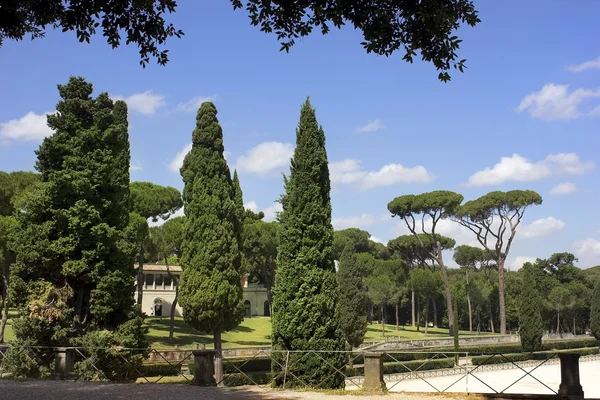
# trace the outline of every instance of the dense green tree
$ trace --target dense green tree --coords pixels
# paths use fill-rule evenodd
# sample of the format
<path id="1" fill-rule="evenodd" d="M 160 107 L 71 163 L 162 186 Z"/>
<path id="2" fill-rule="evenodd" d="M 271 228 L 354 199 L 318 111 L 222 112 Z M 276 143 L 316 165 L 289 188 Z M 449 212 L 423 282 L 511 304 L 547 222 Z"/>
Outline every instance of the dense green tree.
<path id="1" fill-rule="evenodd" d="M 449 70 L 456 69 L 462 72 L 465 67 L 465 60 L 458 57 L 457 51 L 461 42 L 454 33 L 463 24 L 474 26 L 480 22 L 472 0 L 444 0 L 432 2 L 412 3 L 379 0 L 375 1 L 360 0 L 340 2 L 334 1 L 299 0 L 283 2 L 256 0 L 230 0 L 234 9 L 243 8 L 248 12 L 252 25 L 259 26 L 263 32 L 276 35 L 281 42 L 281 50 L 289 51 L 296 39 L 309 35 L 315 28 L 319 28 L 322 34 L 327 34 L 332 26 L 340 27 L 348 23 L 355 29 L 361 30 L 365 41 L 361 43 L 367 52 L 388 56 L 400 49 L 404 50 L 403 60 L 412 63 L 419 51 L 423 60 L 432 63 L 440 72 L 438 78 L 445 82 L 450 79 Z M 28 35 L 34 38 L 44 37 L 46 25 L 59 27 L 64 31 L 75 31 L 80 42 L 88 42 L 101 25 L 103 35 L 112 47 L 118 47 L 122 43 L 121 33 L 126 31 L 125 42 L 136 44 L 139 48 L 141 63 L 144 67 L 153 56 L 162 66 L 168 62 L 167 51 L 158 48 L 170 37 L 180 37 L 184 34 L 163 19 L 165 14 L 174 12 L 177 5 L 175 0 L 136 1 L 132 0 L 91 1 L 47 0 L 43 2 L 29 0 L 23 1 L 3 0 L 0 12 L 0 47 L 4 39 L 21 40 Z"/>
<path id="2" fill-rule="evenodd" d="M 132 318 L 134 270 L 133 259 L 134 247 L 126 240 L 129 220 L 129 144 L 126 103 L 121 101 L 113 102 L 106 92 L 92 98 L 93 86 L 82 78 L 71 77 L 67 85 L 57 85 L 61 98 L 56 107 L 58 113 L 48 116 L 48 125 L 55 133 L 45 139 L 37 152 L 36 168 L 40 173 L 41 183 L 33 190 L 26 191 L 17 217 L 20 226 L 14 276 L 18 276 L 21 282 L 45 281 L 57 288 L 67 285 L 73 292 L 66 304 L 72 309 L 76 329 L 85 329 L 89 326 L 112 329 Z"/>
<path id="3" fill-rule="evenodd" d="M 10 241 L 14 231 L 16 228 L 16 221 L 13 217 L 0 215 L 0 313 L 1 317 L 0 322 L 0 343 L 4 343 L 4 335 L 8 317 L 8 312 L 10 305 L 9 293 L 10 273 L 10 269 L 16 258 L 11 245 Z"/>
<path id="4" fill-rule="evenodd" d="M 273 292 L 273 313 L 272 338 L 274 350 L 301 351 L 289 354 L 288 384 L 299 384 L 294 377 L 300 377 L 303 384 L 325 388 L 338 388 L 344 386 L 344 376 L 336 372 L 345 364 L 344 355 L 336 352 L 345 348 L 339 319 L 338 302 L 339 297 L 333 255 L 333 229 L 331 222 L 330 180 L 324 133 L 317 121 L 315 112 L 308 99 L 302 107 L 298 126 L 296 130 L 296 147 L 291 162 L 289 178 L 285 179 L 285 192 L 281 199 L 283 210 L 279 216 L 281 227 L 277 263 L 278 267 Z M 281 364 L 275 360 L 273 364 L 276 385 L 282 384 L 284 360 Z M 333 353 L 307 354 L 300 353 L 309 350 L 328 351 Z"/>
<path id="5" fill-rule="evenodd" d="M 363 287 L 364 272 L 355 254 L 353 243 L 347 243 L 339 260 L 337 277 L 340 290 L 339 306 L 340 312 L 340 323 L 342 331 L 348 343 L 353 347 L 357 347 L 362 344 L 366 333 L 367 323 L 367 297 Z"/>
<path id="6" fill-rule="evenodd" d="M 419 241 L 422 247 L 427 247 L 426 243 L 422 241 L 419 235 L 418 230 L 430 238 L 433 244 L 430 255 L 439 267 L 444 281 L 446 304 L 449 328 L 449 335 L 453 337 L 453 332 L 454 326 L 453 305 L 448 277 L 446 267 L 443 260 L 443 254 L 444 246 L 439 234 L 436 230 L 439 221 L 452 215 L 461 203 L 463 199 L 462 195 L 449 191 L 432 191 L 434 192 L 424 193 L 417 195 L 406 195 L 397 197 L 388 204 L 388 209 L 394 216 L 398 216 L 403 220 L 410 231 Z M 429 226 L 426 228 L 426 218 Z M 420 218 L 419 224 L 415 221 Z M 453 248 L 455 243 L 451 243 Z"/>
<path id="7" fill-rule="evenodd" d="M 180 191 L 173 187 L 167 187 L 154 184 L 150 182 L 132 182 L 130 185 L 130 210 L 140 216 L 145 220 L 152 219 L 155 223 L 159 218 L 168 219 L 172 214 L 183 206 Z M 141 305 L 142 300 L 144 283 L 143 266 L 145 258 L 145 248 L 144 244 L 148 242 L 148 227 L 142 226 L 135 230 L 140 233 L 137 237 L 137 243 L 139 250 L 139 256 L 137 276 L 137 304 Z"/>
<path id="8" fill-rule="evenodd" d="M 275 221 L 271 222 L 267 222 L 260 220 L 250 220 L 246 219 L 244 226 L 244 256 L 247 260 L 249 279 L 251 281 L 255 280 L 264 284 L 267 291 L 267 299 L 269 304 L 270 312 L 272 314 L 272 288 L 274 284 L 276 271 L 277 251 L 279 243 L 279 223 Z"/>
<path id="9" fill-rule="evenodd" d="M 572 318 L 573 326 L 573 335 L 577 335 L 577 319 L 581 322 L 585 321 L 585 315 L 586 311 L 589 311 L 590 305 L 590 289 L 584 284 L 577 282 L 573 282 L 566 285 L 571 300 L 568 305 L 567 310 Z M 582 326 L 582 331 L 585 331 L 585 322 Z"/>
<path id="10" fill-rule="evenodd" d="M 476 247 L 465 245 L 455 247 L 454 251 L 453 258 L 456 263 L 464 269 L 466 280 L 466 294 L 468 307 L 469 321 L 469 331 L 472 332 L 473 328 L 473 313 L 471 299 L 472 285 L 469 278 L 469 273 L 475 270 L 487 260 L 490 258 L 487 251 Z"/>
<path id="11" fill-rule="evenodd" d="M 152 246 L 156 252 L 158 256 L 163 258 L 167 273 L 172 281 L 175 288 L 175 297 L 171 303 L 169 340 L 173 340 L 174 332 L 174 323 L 175 313 L 179 295 L 179 276 L 172 273 L 169 263 L 169 257 L 173 255 L 181 257 L 181 249 L 184 238 L 184 229 L 185 217 L 176 217 L 167 221 L 162 225 L 150 228 L 150 237 L 152 242 Z"/>
<path id="12" fill-rule="evenodd" d="M 8 173 L 0 171 L 0 216 L 8 216 L 13 214 L 15 197 L 22 193 L 26 189 L 33 184 L 39 182 L 39 174 L 33 172 L 23 171 L 16 171 Z"/>
<path id="13" fill-rule="evenodd" d="M 217 110 L 213 103 L 204 101 L 197 113 L 195 130 L 192 135 L 192 148 L 185 158 L 180 171 L 184 182 L 183 200 L 186 219 L 184 229 L 181 262 L 183 270 L 179 292 L 185 322 L 193 328 L 201 332 L 213 333 L 214 345 L 217 352 L 215 367 L 215 376 L 218 382 L 223 380 L 221 332 L 235 328 L 243 319 L 244 311 L 242 300 L 241 274 L 240 221 L 238 221 L 230 170 L 224 157 L 223 136 L 222 130 L 217 118 Z"/>
<path id="14" fill-rule="evenodd" d="M 519 318 L 520 326 L 519 332 L 521 340 L 521 345 L 524 351 L 531 352 L 538 350 L 541 346 L 543 331 L 543 325 L 541 311 L 543 306 L 540 294 L 535 281 L 535 277 L 532 271 L 532 264 L 526 263 L 523 267 L 524 272 L 523 285 L 520 301 L 520 314 Z"/>
<path id="15" fill-rule="evenodd" d="M 491 192 L 475 200 L 469 201 L 455 210 L 454 220 L 474 233 L 478 241 L 488 252 L 498 268 L 498 280 L 500 323 L 500 334 L 506 334 L 506 313 L 504 279 L 504 265 L 509 253 L 518 227 L 524 215 L 525 211 L 529 206 L 542 204 L 542 197 L 537 193 L 530 190 L 513 190 L 507 192 L 497 191 Z"/>
<path id="16" fill-rule="evenodd" d="M 561 316 L 561 312 L 562 312 L 571 307 L 571 303 L 573 300 L 571 296 L 571 292 L 569 290 L 566 286 L 555 286 L 552 290 L 548 295 L 548 305 L 550 309 L 556 313 L 556 333 L 561 333 L 561 328 L 560 324 Z"/>
<path id="17" fill-rule="evenodd" d="M 598 340 L 600 340 L 600 281 L 594 287 L 591 299 L 590 320 L 590 329 L 594 337 Z"/>
<path id="18" fill-rule="evenodd" d="M 420 268 L 410 271 L 409 278 L 410 286 L 415 291 L 416 297 L 420 299 L 420 304 L 424 305 L 425 327 L 425 333 L 427 336 L 428 330 L 429 302 L 433 294 L 437 292 L 443 281 L 440 273 L 427 269 Z M 420 327 L 422 321 L 419 321 L 417 326 Z"/>
<path id="19" fill-rule="evenodd" d="M 385 309 L 387 305 L 392 305 L 396 288 L 391 275 L 384 268 L 377 268 L 368 278 L 368 289 L 367 294 L 372 303 L 380 307 L 380 320 L 382 327 L 382 335 L 385 336 Z"/>
<path id="20" fill-rule="evenodd" d="M 334 254 L 334 259 L 339 260 L 343 251 L 345 248 L 347 243 L 352 243 L 354 247 L 354 252 L 359 253 L 370 252 L 371 248 L 370 243 L 369 244 L 371 235 L 366 231 L 356 228 L 348 228 L 346 229 L 334 231 L 334 238 L 333 242 Z"/>

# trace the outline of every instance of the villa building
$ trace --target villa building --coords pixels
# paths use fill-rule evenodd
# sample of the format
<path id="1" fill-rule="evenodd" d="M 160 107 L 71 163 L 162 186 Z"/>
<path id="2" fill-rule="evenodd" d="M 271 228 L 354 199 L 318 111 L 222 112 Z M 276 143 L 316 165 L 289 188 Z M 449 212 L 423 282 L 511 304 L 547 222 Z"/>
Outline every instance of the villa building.
<path id="1" fill-rule="evenodd" d="M 167 272 L 167 265 L 149 264 L 144 264 L 143 269 L 144 277 L 144 281 L 142 301 L 142 311 L 151 316 L 155 316 L 170 317 L 172 304 L 175 298 L 176 285 L 182 272 L 181 266 L 175 265 L 170 265 Z M 268 300 L 266 287 L 262 284 L 252 283 L 248 283 L 246 274 L 241 279 L 243 290 L 243 301 L 246 312 L 245 317 L 260 316 L 270 316 L 270 306 Z M 178 302 L 175 309 L 175 316 L 182 316 L 182 309 Z M 137 289 L 134 295 L 137 299 Z M 134 265 L 137 271 L 138 264 Z"/>

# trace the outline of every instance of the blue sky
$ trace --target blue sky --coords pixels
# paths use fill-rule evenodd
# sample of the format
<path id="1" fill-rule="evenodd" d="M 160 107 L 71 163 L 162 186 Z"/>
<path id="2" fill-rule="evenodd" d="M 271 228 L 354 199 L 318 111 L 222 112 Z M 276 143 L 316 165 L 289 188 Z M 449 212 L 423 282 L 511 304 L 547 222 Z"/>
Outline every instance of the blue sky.
<path id="1" fill-rule="evenodd" d="M 347 27 L 324 36 L 316 34 L 299 41 L 289 54 L 280 52 L 277 39 L 251 27 L 244 11 L 232 11 L 229 1 L 182 2 L 170 19 L 186 36 L 168 42 L 170 61 L 165 68 L 154 64 L 142 70 L 136 47 L 110 48 L 99 35 L 89 45 L 78 43 L 74 33 L 49 32 L 44 40 L 3 43 L 0 83 L 0 171 L 33 170 L 36 149 L 47 132 L 43 114 L 53 111 L 58 98 L 56 84 L 66 82 L 70 75 L 83 76 L 94 84 L 96 94 L 106 90 L 111 96 L 123 98 L 129 103 L 133 179 L 183 188 L 176 161 L 191 139 L 197 107 L 203 99 L 212 99 L 219 110 L 229 165 L 239 170 L 245 203 L 272 216 L 283 188 L 281 172 L 287 172 L 301 104 L 309 94 L 327 137 L 327 149 L 331 165 L 333 216 L 335 228 L 355 226 L 369 231 L 378 240 L 386 241 L 406 231 L 388 214 L 386 204 L 398 195 L 444 189 L 461 192 L 468 201 L 492 190 L 534 189 L 544 197 L 543 205 L 528 210 L 508 260 L 512 268 L 520 267 L 523 261 L 561 251 L 575 252 L 584 268 L 600 263 L 599 175 L 600 91 L 599 2 L 591 0 L 575 2 L 533 0 L 517 3 L 476 1 L 482 23 L 475 28 L 464 27 L 458 32 L 463 40 L 459 55 L 467 60 L 468 69 L 464 74 L 453 73 L 451 83 L 439 83 L 434 67 L 418 61 L 411 65 L 401 61 L 402 53 L 386 58 L 366 54 L 360 45 L 361 34 Z M 471 243 L 475 238 L 449 221 L 440 228 L 461 243 Z"/>

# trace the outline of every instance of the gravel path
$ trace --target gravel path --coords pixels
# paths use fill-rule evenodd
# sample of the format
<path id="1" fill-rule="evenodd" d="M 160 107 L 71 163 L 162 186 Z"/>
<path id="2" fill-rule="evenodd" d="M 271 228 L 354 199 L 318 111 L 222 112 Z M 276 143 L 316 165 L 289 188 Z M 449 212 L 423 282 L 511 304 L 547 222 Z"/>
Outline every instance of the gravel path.
<path id="1" fill-rule="evenodd" d="M 68 382 L 60 381 L 22 381 L 0 380 L 0 400 L 52 400 L 56 399 L 73 400 L 139 400 L 143 399 L 210 400 L 276 400 L 280 399 L 299 400 L 350 400 L 354 399 L 369 400 L 418 400 L 464 399 L 463 395 L 448 395 L 442 396 L 417 394 L 391 393 L 385 396 L 381 395 L 331 395 L 322 393 L 262 390 L 255 387 L 246 387 L 235 389 L 205 388 L 188 385 L 172 384 L 123 384 Z M 469 399 L 475 399 L 472 395 Z"/>

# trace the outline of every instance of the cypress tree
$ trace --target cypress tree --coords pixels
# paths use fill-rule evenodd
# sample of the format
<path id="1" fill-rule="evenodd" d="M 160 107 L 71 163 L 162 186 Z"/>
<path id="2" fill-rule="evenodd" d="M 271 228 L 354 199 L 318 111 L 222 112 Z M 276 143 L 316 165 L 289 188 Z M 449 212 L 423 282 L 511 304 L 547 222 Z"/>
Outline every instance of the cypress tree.
<path id="1" fill-rule="evenodd" d="M 67 85 L 57 85 L 61 99 L 56 106 L 57 113 L 48 117 L 48 125 L 55 133 L 46 138 L 36 152 L 38 159 L 35 167 L 40 173 L 41 184 L 25 199 L 27 212 L 18 214 L 21 230 L 17 251 L 18 267 L 16 274 L 22 282 L 44 281 L 56 288 L 68 286 L 72 292 L 66 305 L 73 310 L 74 327 L 79 334 L 90 327 L 112 329 L 133 318 L 133 292 L 134 280 L 133 257 L 135 249 L 127 240 L 127 229 L 129 221 L 129 168 L 130 158 L 126 103 L 122 101 L 113 102 L 106 92 L 92 98 L 93 86 L 82 78 L 71 77 Z"/>
<path id="2" fill-rule="evenodd" d="M 212 102 L 204 102 L 198 111 L 196 119 L 196 127 L 192 135 L 192 148 L 185 158 L 180 171 L 184 182 L 183 200 L 186 218 L 181 261 L 183 270 L 179 292 L 185 323 L 200 332 L 213 333 L 214 345 L 217 355 L 215 366 L 215 374 L 217 381 L 222 382 L 221 333 L 235 328 L 242 320 L 244 313 L 240 272 L 241 265 L 240 244 L 240 224 L 238 220 L 230 171 L 223 154 L 224 150 L 222 130 L 217 118 L 217 110 Z"/>
<path id="3" fill-rule="evenodd" d="M 590 325 L 591 331 L 594 336 L 597 340 L 600 340 L 600 280 L 595 286 L 593 290 L 591 302 L 590 321 Z"/>
<path id="4" fill-rule="evenodd" d="M 524 269 L 523 286 L 521 294 L 521 298 L 519 318 L 520 328 L 519 332 L 521 340 L 521 345 L 523 350 L 531 353 L 541 348 L 543 331 L 544 328 L 541 313 L 543 307 L 541 297 L 536 285 L 535 279 L 531 264 L 525 264 Z"/>
<path id="5" fill-rule="evenodd" d="M 340 325 L 343 333 L 346 340 L 351 346 L 356 347 L 363 343 L 367 328 L 367 298 L 365 290 L 363 286 L 363 270 L 358 260 L 354 251 L 354 245 L 348 242 L 344 248 L 338 264 L 338 271 L 337 276 L 339 288 L 339 297 Z"/>
<path id="6" fill-rule="evenodd" d="M 333 253 L 333 229 L 331 222 L 330 181 L 324 131 L 318 124 L 314 110 L 307 99 L 301 110 L 299 124 L 296 131 L 296 147 L 291 162 L 289 178 L 285 179 L 285 193 L 281 199 L 283 210 L 279 217 L 281 225 L 280 243 L 278 249 L 278 266 L 273 293 L 273 313 L 272 340 L 274 350 L 292 350 L 287 360 L 274 360 L 272 367 L 275 373 L 274 385 L 282 385 L 284 376 L 283 365 L 288 364 L 286 385 L 307 385 L 322 388 L 339 388 L 344 386 L 344 377 L 334 369 L 342 369 L 346 361 L 343 353 L 326 352 L 306 354 L 302 351 L 338 351 L 344 349 L 344 342 L 339 322 L 338 301 L 338 288 L 335 272 Z"/>

